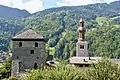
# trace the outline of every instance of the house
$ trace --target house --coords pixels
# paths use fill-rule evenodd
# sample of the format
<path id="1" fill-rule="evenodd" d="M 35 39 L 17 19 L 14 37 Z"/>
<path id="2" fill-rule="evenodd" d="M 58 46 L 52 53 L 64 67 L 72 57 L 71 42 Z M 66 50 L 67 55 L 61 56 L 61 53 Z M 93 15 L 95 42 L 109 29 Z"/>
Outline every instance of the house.
<path id="1" fill-rule="evenodd" d="M 26 70 L 30 70 L 40 68 L 44 66 L 47 56 L 46 51 L 46 42 L 44 38 L 40 35 L 36 33 L 36 32 L 31 29 L 29 29 L 16 36 L 12 38 L 12 45 L 13 43 L 12 48 L 13 46 L 12 55 L 12 69 L 11 74 L 14 76 L 19 74 L 20 73 L 25 71 Z"/>

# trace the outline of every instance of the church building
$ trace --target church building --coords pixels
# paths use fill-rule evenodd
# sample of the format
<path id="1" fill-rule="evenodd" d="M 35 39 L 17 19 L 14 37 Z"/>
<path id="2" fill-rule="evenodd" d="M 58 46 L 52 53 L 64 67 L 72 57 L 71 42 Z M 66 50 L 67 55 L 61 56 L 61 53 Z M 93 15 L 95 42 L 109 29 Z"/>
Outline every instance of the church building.
<path id="1" fill-rule="evenodd" d="M 28 70 L 40 68 L 44 66 L 47 56 L 46 51 L 46 42 L 44 38 L 40 35 L 36 33 L 36 32 L 31 29 L 30 29 L 28 30 L 27 30 L 20 34 L 12 38 L 12 45 L 13 43 L 12 48 L 13 46 L 12 55 L 13 53 L 12 58 L 12 70 L 11 74 L 13 75 L 17 75 L 21 72 L 25 72 L 23 71 Z"/>
<path id="2" fill-rule="evenodd" d="M 90 57 L 88 51 L 88 43 L 85 39 L 85 35 L 86 29 L 84 24 L 84 20 L 82 18 L 79 22 L 78 33 L 79 33 L 78 38 L 78 42 L 76 44 L 76 56 L 69 58 L 69 63 L 72 65 L 80 67 L 88 67 L 90 64 L 97 63 L 103 58 L 101 57 Z M 111 62 L 118 64 L 120 64 L 120 59 L 111 59 L 110 58 Z"/>
<path id="3" fill-rule="evenodd" d="M 86 29 L 84 24 L 84 20 L 82 18 L 79 22 L 79 26 L 77 32 L 78 30 L 79 35 L 78 36 L 78 42 L 76 44 L 76 56 L 69 58 L 69 63 L 73 65 L 75 65 L 81 67 L 85 66 L 86 67 L 93 63 L 99 62 L 98 61 L 102 58 L 100 57 L 89 57 L 88 50 L 88 43 L 85 39 L 85 35 Z"/>

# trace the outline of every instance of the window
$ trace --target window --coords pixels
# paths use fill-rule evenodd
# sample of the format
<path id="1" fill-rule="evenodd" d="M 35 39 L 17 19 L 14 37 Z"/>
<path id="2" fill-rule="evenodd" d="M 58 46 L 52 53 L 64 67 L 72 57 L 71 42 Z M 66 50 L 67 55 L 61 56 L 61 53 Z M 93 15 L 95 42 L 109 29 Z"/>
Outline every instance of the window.
<path id="1" fill-rule="evenodd" d="M 19 42 L 19 47 L 22 47 L 22 42 Z"/>
<path id="2" fill-rule="evenodd" d="M 18 55 L 17 58 L 18 60 Z"/>
<path id="3" fill-rule="evenodd" d="M 37 58 L 38 60 L 38 57 Z"/>
<path id="4" fill-rule="evenodd" d="M 30 54 L 34 54 L 34 50 L 32 50 L 31 49 Z"/>
<path id="5" fill-rule="evenodd" d="M 35 46 L 36 47 L 38 47 L 38 43 L 36 41 Z"/>
<path id="6" fill-rule="evenodd" d="M 84 49 L 84 45 L 80 45 L 80 49 Z"/>
<path id="7" fill-rule="evenodd" d="M 36 62 L 34 65 L 34 69 L 37 69 L 38 67 Z"/>

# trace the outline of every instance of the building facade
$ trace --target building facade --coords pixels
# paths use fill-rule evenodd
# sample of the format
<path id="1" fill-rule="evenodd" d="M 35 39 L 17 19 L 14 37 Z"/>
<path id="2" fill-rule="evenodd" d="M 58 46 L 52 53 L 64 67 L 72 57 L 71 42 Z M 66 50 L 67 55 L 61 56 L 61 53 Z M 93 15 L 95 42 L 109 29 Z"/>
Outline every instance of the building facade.
<path id="1" fill-rule="evenodd" d="M 30 29 L 20 34 L 15 37 L 12 38 L 13 47 L 12 54 L 13 52 L 12 59 L 12 75 L 17 75 L 21 72 L 25 71 L 27 69 L 31 70 L 32 69 L 36 69 L 42 67 L 45 63 L 47 57 L 46 50 L 46 44 L 45 39 L 34 31 Z"/>

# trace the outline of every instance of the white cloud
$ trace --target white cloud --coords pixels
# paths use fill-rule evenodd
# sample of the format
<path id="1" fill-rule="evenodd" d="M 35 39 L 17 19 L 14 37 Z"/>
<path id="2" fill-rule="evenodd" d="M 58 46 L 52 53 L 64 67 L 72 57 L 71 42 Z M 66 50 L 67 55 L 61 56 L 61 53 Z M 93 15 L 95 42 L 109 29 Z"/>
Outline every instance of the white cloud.
<path id="1" fill-rule="evenodd" d="M 25 2 L 22 1 L 24 0 L 0 0 L 0 4 L 3 5 L 15 8 L 24 9 L 25 9 L 31 13 L 33 13 L 39 11 L 43 9 L 43 1 L 41 0 L 28 0 Z"/>
<path id="2" fill-rule="evenodd" d="M 4 5 L 8 6 L 9 4 L 12 0 L 0 0 L 0 4 L 3 5 Z"/>
<path id="3" fill-rule="evenodd" d="M 97 3 L 101 3 L 105 2 L 109 3 L 113 1 L 116 1 L 114 0 L 64 0 L 63 2 L 59 2 L 59 1 L 55 3 L 59 6 L 75 6 L 84 5 Z"/>
<path id="4" fill-rule="evenodd" d="M 0 4 L 3 5 L 15 8 L 24 9 L 25 9 L 31 13 L 33 13 L 44 9 L 43 4 L 43 1 L 44 0 L 0 0 Z M 47 2 L 45 3 L 44 4 L 45 4 L 49 7 L 52 7 L 56 5 L 52 3 L 56 3 L 58 7 L 59 5 L 59 7 L 62 6 L 75 6 L 84 5 L 96 3 L 107 2 L 108 3 L 116 0 L 51 0 L 51 4 L 50 1 L 48 4 L 47 1 L 49 1 L 50 0 L 45 0 Z"/>

